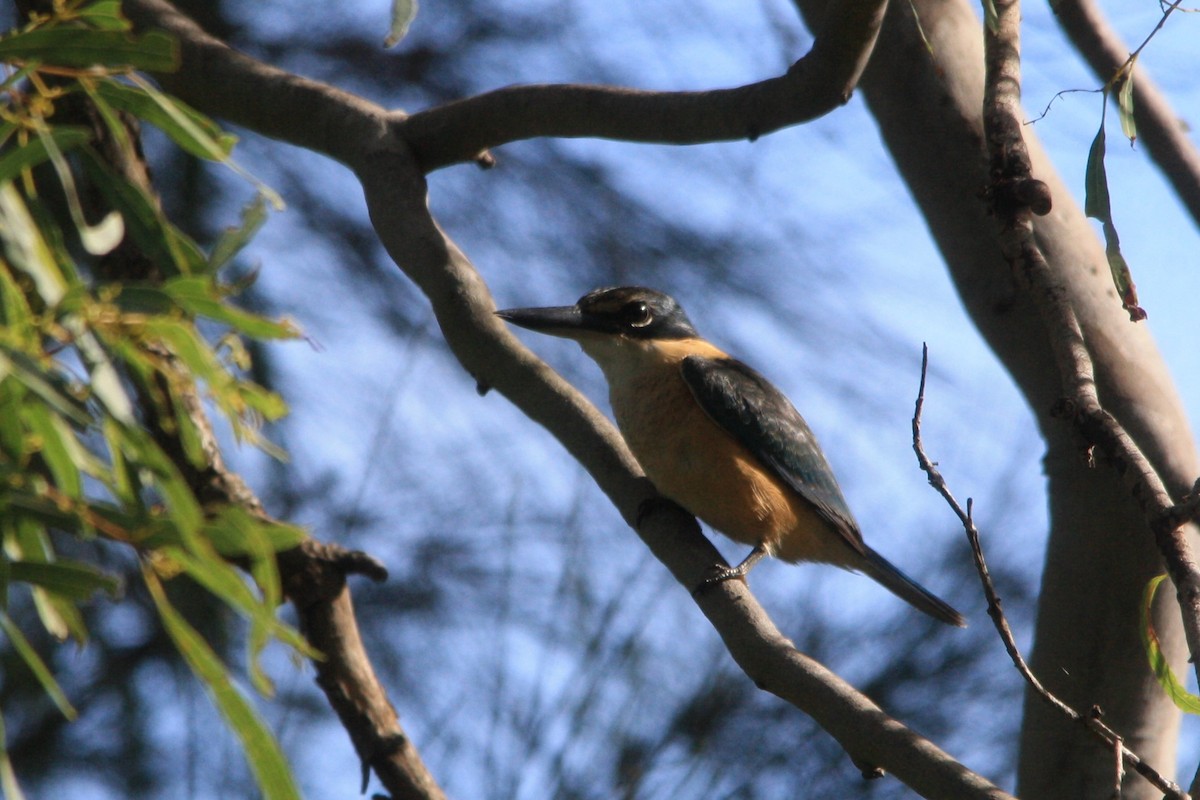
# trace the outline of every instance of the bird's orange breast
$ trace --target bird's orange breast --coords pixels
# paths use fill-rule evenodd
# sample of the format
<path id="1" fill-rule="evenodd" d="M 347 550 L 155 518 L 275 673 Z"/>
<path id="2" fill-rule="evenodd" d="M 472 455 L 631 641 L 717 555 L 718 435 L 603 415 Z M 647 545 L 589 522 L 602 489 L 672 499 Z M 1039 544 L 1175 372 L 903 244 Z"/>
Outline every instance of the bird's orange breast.
<path id="1" fill-rule="evenodd" d="M 840 535 L 833 531 L 810 503 L 783 482 L 702 410 L 682 377 L 679 362 L 687 355 L 723 356 L 722 351 L 702 341 L 655 342 L 656 358 L 645 361 L 640 369 L 616 381 L 610 376 L 610 397 L 615 416 L 627 444 L 656 488 L 713 528 L 735 540 L 750 545 L 764 544 L 774 556 L 789 561 L 819 561 L 845 565 L 852 553 Z"/>

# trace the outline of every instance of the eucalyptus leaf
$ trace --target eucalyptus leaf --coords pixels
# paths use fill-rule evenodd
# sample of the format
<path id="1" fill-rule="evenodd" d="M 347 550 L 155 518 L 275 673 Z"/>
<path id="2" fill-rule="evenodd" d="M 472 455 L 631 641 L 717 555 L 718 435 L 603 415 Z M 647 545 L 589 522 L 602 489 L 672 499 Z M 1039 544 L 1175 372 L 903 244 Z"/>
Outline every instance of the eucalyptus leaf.
<path id="1" fill-rule="evenodd" d="M 158 578 L 149 567 L 143 567 L 145 582 L 166 629 L 179 651 L 194 673 L 205 684 L 217 707 L 231 729 L 241 741 L 246 759 L 265 798 L 269 800 L 298 800 L 300 795 L 287 762 L 276 740 L 232 681 L 227 669 L 210 647 L 169 602 Z"/>
<path id="2" fill-rule="evenodd" d="M 0 795 L 9 800 L 26 800 L 17 780 L 7 749 L 7 739 L 2 716 L 0 716 Z"/>
<path id="3" fill-rule="evenodd" d="M 1136 55 L 1130 61 L 1125 73 L 1125 76 L 1118 94 L 1118 109 L 1120 122 L 1123 134 L 1133 143 L 1137 135 L 1133 105 L 1133 92 L 1134 78 L 1133 67 L 1136 62 Z"/>
<path id="4" fill-rule="evenodd" d="M 69 720 L 75 719 L 77 714 L 51 672 L 24 635 L 6 612 L 0 612 L 0 626 L 18 654 L 25 663 L 62 714 Z"/>
<path id="5" fill-rule="evenodd" d="M 82 448 L 75 439 L 73 431 L 44 404 L 34 402 L 24 404 L 21 410 L 21 418 L 32 432 L 36 434 L 40 445 L 40 453 L 52 477 L 57 490 L 72 499 L 81 500 L 83 496 L 83 485 L 77 461 Z"/>
<path id="6" fill-rule="evenodd" d="M 14 561 L 10 563 L 10 580 L 35 584 L 55 593 L 74 600 L 85 600 L 99 590 L 114 596 L 121 591 L 121 582 L 118 577 L 105 573 L 86 563 L 67 560 L 57 560 L 52 562 L 24 561 Z"/>
<path id="7" fill-rule="evenodd" d="M 127 31 L 131 29 L 131 24 L 120 12 L 121 0 L 97 0 L 79 9 L 77 13 L 79 18 L 95 28 L 104 30 L 121 31 Z"/>
<path id="8" fill-rule="evenodd" d="M 221 233 L 209 256 L 209 271 L 215 273 L 231 261 L 236 254 L 242 250 L 267 220 L 267 198 L 259 192 L 252 201 L 242 208 L 240 226 L 227 228 Z"/>
<path id="9" fill-rule="evenodd" d="M 17 189 L 11 181 L 0 183 L 0 244 L 11 263 L 33 279 L 37 292 L 46 305 L 55 305 L 66 292 L 67 282 L 50 246 L 46 242 Z M 47 143 L 44 137 L 41 141 L 43 148 Z"/>
<path id="10" fill-rule="evenodd" d="M 384 47 L 389 48 L 395 46 L 406 36 L 411 24 L 415 19 L 418 11 L 418 0 L 393 0 L 391 11 L 391 20 L 389 28 L 389 32 L 384 41 Z"/>
<path id="11" fill-rule="evenodd" d="M 1163 690 L 1177 707 L 1188 714 L 1200 714 L 1200 697 L 1187 691 L 1183 684 L 1179 681 L 1162 651 L 1151 617 L 1154 597 L 1160 584 L 1167 578 L 1166 573 L 1151 579 L 1144 589 L 1140 612 L 1140 632 L 1151 668 Z"/>
<path id="12" fill-rule="evenodd" d="M 173 38 L 161 31 L 151 31 L 136 37 L 117 30 L 90 30 L 86 28 L 59 26 L 25 31 L 0 37 L 0 61 L 23 61 L 34 60 L 67 67 L 89 67 L 99 65 L 114 67 L 128 67 L 150 71 L 171 72 L 178 68 L 179 61 L 178 46 Z"/>
<path id="13" fill-rule="evenodd" d="M 210 119 L 178 99 L 159 93 L 152 95 L 142 90 L 128 86 L 113 80 L 104 80 L 95 86 L 97 94 L 112 106 L 135 116 L 159 128 L 183 150 L 197 157 L 220 161 L 228 158 L 237 140 L 236 136 L 224 131 Z"/>
<path id="14" fill-rule="evenodd" d="M 24 170 L 34 167 L 48 160 L 50 156 L 44 141 L 39 137 L 31 139 L 23 145 L 7 149 L 0 157 L 0 182 L 13 180 Z M 92 135 L 88 129 L 81 126 L 64 125 L 53 128 L 48 134 L 60 151 L 66 152 L 89 141 Z"/>

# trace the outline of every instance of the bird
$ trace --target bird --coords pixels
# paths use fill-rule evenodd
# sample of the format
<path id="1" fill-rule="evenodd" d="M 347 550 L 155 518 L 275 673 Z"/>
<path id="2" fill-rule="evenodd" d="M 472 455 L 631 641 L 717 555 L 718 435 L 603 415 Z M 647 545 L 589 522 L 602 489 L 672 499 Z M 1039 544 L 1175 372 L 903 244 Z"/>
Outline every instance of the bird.
<path id="1" fill-rule="evenodd" d="M 496 315 L 512 324 L 540 333 L 575 340 L 600 367 L 606 379 L 614 418 L 629 448 L 660 495 L 678 504 L 715 530 L 754 549 L 737 567 L 718 566 L 699 587 L 745 576 L 767 554 L 787 562 L 820 562 L 865 574 L 920 611 L 946 624 L 965 627 L 964 617 L 867 546 L 829 464 L 808 424 L 784 394 L 754 369 L 702 338 L 679 303 L 667 294 L 650 288 L 631 286 L 593 290 L 570 306 L 516 308 L 497 311 Z"/>

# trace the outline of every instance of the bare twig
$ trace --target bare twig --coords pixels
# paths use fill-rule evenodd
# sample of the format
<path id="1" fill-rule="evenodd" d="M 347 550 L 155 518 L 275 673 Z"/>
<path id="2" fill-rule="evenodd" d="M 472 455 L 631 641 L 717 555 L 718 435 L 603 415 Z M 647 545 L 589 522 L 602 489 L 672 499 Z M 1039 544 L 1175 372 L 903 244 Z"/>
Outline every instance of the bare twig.
<path id="1" fill-rule="evenodd" d="M 968 497 L 966 511 L 961 507 L 951 492 L 936 465 L 927 455 L 921 437 L 921 422 L 925 393 L 928 362 L 928 347 L 923 345 L 920 382 L 912 424 L 913 445 L 920 467 L 926 474 L 930 484 L 944 499 L 958 517 L 965 530 L 988 604 L 987 610 L 1014 665 L 1038 696 L 1069 719 L 1081 725 L 1114 751 L 1117 759 L 1116 769 L 1118 793 L 1124 764 L 1133 769 L 1172 800 L 1185 800 L 1189 797 L 1181 788 L 1144 762 L 1139 756 L 1127 748 L 1118 734 L 1101 721 L 1099 709 L 1095 706 L 1089 714 L 1081 714 L 1050 692 L 1033 673 L 1021 654 L 1001 606 L 1001 599 L 996 591 L 984 558 L 978 529 L 973 520 L 973 501 Z"/>

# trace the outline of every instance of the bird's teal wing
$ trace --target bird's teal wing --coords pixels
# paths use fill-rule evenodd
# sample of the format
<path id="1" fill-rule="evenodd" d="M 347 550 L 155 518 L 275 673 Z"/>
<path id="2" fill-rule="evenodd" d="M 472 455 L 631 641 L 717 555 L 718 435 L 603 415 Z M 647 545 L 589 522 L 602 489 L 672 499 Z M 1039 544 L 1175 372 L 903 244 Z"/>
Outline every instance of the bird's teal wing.
<path id="1" fill-rule="evenodd" d="M 820 515 L 838 532 L 856 552 L 865 555 L 866 549 L 854 518 L 845 501 L 831 469 L 808 425 L 788 399 L 758 372 L 736 359 L 689 356 L 682 360 L 681 367 L 684 380 L 706 414 L 779 478 L 813 506 Z"/>

